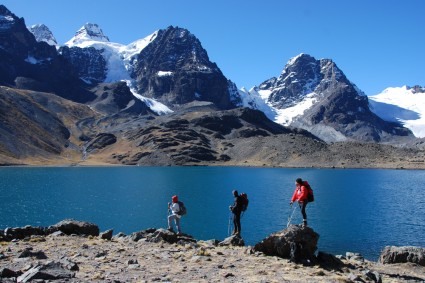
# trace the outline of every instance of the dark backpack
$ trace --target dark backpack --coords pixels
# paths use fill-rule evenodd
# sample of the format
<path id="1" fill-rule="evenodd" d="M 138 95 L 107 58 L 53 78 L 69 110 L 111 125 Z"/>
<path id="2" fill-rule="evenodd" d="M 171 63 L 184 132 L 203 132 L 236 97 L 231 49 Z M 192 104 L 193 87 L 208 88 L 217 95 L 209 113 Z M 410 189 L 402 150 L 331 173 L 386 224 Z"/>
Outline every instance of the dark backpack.
<path id="1" fill-rule="evenodd" d="M 182 201 L 178 201 L 179 207 L 179 211 L 176 213 L 181 216 L 186 215 L 187 211 L 187 210 L 183 202 Z"/>
<path id="2" fill-rule="evenodd" d="M 246 211 L 248 207 L 249 202 L 248 197 L 246 193 L 241 193 L 240 196 L 242 205 L 241 207 L 241 211 Z"/>
<path id="3" fill-rule="evenodd" d="M 314 202 L 314 193 L 311 187 L 307 181 L 304 181 L 303 184 L 307 189 L 308 193 L 307 198 L 308 202 Z"/>

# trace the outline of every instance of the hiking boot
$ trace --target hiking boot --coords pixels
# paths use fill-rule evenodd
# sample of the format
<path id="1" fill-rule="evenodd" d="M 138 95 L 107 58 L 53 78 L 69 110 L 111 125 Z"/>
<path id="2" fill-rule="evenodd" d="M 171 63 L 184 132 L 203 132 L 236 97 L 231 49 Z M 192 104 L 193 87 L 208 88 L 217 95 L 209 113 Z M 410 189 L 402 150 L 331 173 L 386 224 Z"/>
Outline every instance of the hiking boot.
<path id="1" fill-rule="evenodd" d="M 303 220 L 302 228 L 303 227 L 307 227 L 307 220 Z"/>
<path id="2" fill-rule="evenodd" d="M 167 230 L 171 232 L 174 232 L 173 228 L 169 227 Z"/>

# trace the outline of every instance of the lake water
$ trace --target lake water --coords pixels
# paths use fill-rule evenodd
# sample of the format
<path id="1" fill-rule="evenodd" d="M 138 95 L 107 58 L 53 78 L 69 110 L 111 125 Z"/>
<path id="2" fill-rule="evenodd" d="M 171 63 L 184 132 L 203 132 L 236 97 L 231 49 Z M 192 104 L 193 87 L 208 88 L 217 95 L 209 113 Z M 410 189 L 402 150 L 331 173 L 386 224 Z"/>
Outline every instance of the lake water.
<path id="1" fill-rule="evenodd" d="M 74 167 L 44 168 L 34 167 L 24 168 L 6 167 L 0 169 L 0 228 L 28 226 L 48 226 L 67 218 L 92 222 L 99 225 L 100 230 L 114 229 L 114 234 L 121 232 L 128 234 L 152 227 L 166 227 L 167 204 L 176 193 L 187 207 L 188 213 L 182 220 L 183 232 L 193 235 L 197 239 L 223 239 L 227 237 L 229 221 L 229 205 L 234 201 L 231 192 L 234 188 L 248 194 L 250 201 L 249 208 L 242 218 L 242 235 L 248 245 L 253 245 L 270 234 L 286 227 L 291 210 L 289 202 L 293 192 L 295 179 L 299 177 L 309 181 L 315 193 L 316 201 L 307 206 L 309 225 L 320 235 L 319 250 L 335 254 L 343 254 L 347 251 L 359 252 L 369 259 L 377 261 L 380 251 L 387 245 L 412 245 L 425 247 L 425 171 L 416 170 L 322 169 L 245 168 L 237 167 Z M 291 222 L 297 224 L 302 222 L 299 209 Z"/>

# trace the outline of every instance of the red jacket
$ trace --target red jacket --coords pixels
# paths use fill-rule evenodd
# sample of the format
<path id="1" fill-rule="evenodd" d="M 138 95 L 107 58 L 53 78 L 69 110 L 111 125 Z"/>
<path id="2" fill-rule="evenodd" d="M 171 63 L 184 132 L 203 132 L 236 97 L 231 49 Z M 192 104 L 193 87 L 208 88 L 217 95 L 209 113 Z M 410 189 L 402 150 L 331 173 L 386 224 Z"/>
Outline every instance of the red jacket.
<path id="1" fill-rule="evenodd" d="M 308 191 L 306 187 L 303 185 L 302 185 L 299 187 L 297 186 L 293 194 L 291 201 L 292 202 L 298 201 L 299 202 L 303 202 L 306 200 L 307 200 L 308 195 Z"/>

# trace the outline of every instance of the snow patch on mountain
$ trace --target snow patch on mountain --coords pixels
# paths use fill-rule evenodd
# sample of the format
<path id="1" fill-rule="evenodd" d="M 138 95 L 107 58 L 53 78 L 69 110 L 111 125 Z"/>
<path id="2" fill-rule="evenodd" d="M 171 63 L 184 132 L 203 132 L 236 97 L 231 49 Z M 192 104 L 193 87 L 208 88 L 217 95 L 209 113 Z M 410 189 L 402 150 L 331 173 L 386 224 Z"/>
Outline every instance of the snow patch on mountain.
<path id="1" fill-rule="evenodd" d="M 127 85 L 129 86 L 130 90 L 134 96 L 138 99 L 142 101 L 154 112 L 159 115 L 162 115 L 172 113 L 173 111 L 163 104 L 153 99 L 145 97 L 137 93 L 132 85 L 132 81 L 126 81 Z"/>
<path id="2" fill-rule="evenodd" d="M 378 116 L 387 121 L 398 122 L 403 124 L 407 128 L 411 130 L 415 136 L 421 138 L 425 137 L 425 92 L 417 92 L 412 88 L 405 86 L 401 87 L 391 87 L 386 89 L 381 93 L 374 95 L 368 97 L 371 110 Z"/>
<path id="3" fill-rule="evenodd" d="M 296 117 L 303 114 L 306 110 L 313 106 L 313 105 L 317 100 L 317 95 L 313 92 L 304 96 L 304 98 L 298 103 L 291 107 L 283 109 L 279 109 L 275 107 L 270 103 L 268 98 L 272 92 L 271 90 L 261 90 L 255 87 L 248 91 L 244 87 L 239 91 L 242 101 L 242 106 L 251 108 L 259 110 L 265 113 L 266 116 L 271 120 L 275 122 L 285 126 L 289 126 Z"/>
<path id="4" fill-rule="evenodd" d="M 89 48 L 91 47 L 96 49 L 102 51 L 102 55 L 107 63 L 107 75 L 105 81 L 107 83 L 122 81 L 126 81 L 127 84 L 135 97 L 146 103 L 150 109 L 159 115 L 173 112 L 169 108 L 161 103 L 149 98 L 139 95 L 132 86 L 134 82 L 130 75 L 135 60 L 137 60 L 137 55 L 157 37 L 158 31 L 155 32 L 144 38 L 135 41 L 127 45 L 111 42 L 110 42 L 108 37 L 105 36 L 100 28 L 95 24 L 86 24 L 80 29 L 72 39 L 64 44 L 69 47 Z"/>
<path id="5" fill-rule="evenodd" d="M 52 46 L 56 46 L 58 45 L 56 39 L 53 35 L 53 34 L 47 26 L 43 24 L 36 24 L 29 27 L 28 28 L 28 29 L 34 36 L 38 43 L 39 42 L 43 41 L 45 42 Z"/>

